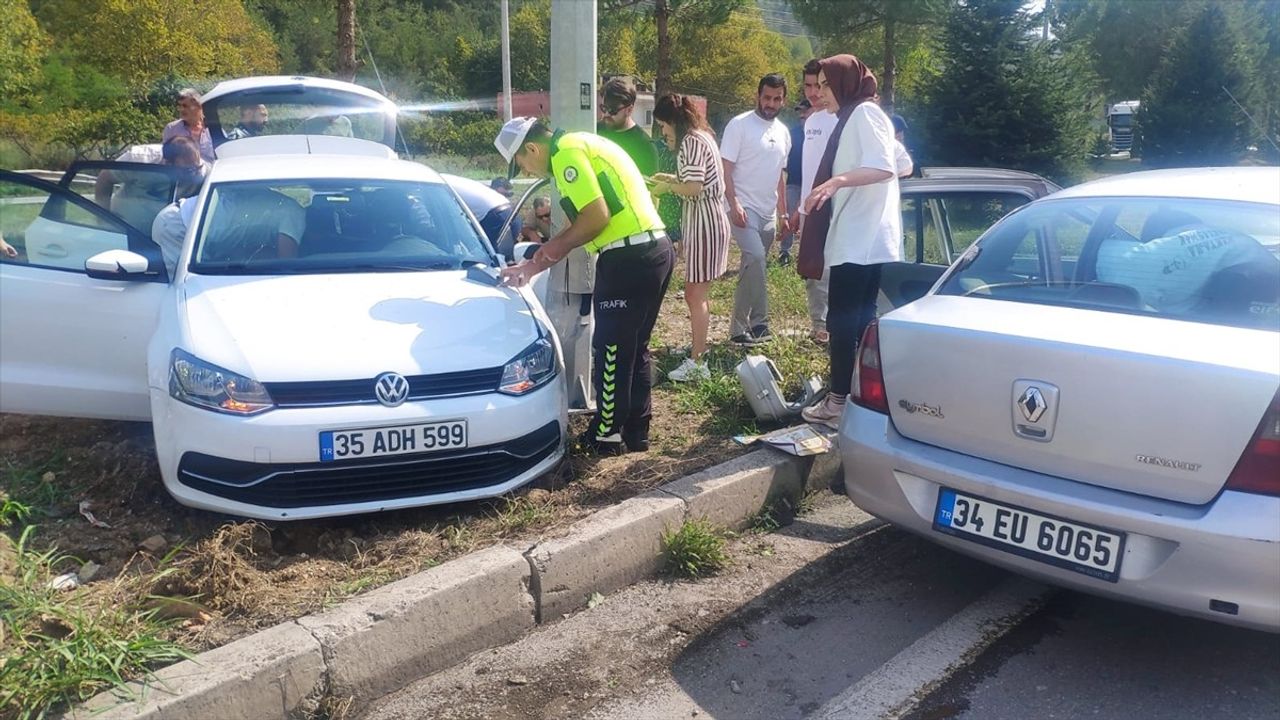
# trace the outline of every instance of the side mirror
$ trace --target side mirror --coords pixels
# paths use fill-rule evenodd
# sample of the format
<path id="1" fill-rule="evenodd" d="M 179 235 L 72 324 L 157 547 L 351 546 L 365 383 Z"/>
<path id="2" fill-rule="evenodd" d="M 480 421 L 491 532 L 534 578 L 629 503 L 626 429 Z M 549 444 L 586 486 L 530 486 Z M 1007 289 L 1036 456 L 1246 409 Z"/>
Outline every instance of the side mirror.
<path id="1" fill-rule="evenodd" d="M 128 250 L 114 249 L 98 253 L 85 261 L 85 271 L 89 277 L 108 280 L 136 280 L 148 275 L 149 261 L 144 256 Z"/>
<path id="2" fill-rule="evenodd" d="M 523 241 L 518 243 L 514 246 L 513 253 L 513 262 L 519 262 L 520 260 L 531 259 L 538 249 L 540 245 L 538 243 L 527 241 Z"/>

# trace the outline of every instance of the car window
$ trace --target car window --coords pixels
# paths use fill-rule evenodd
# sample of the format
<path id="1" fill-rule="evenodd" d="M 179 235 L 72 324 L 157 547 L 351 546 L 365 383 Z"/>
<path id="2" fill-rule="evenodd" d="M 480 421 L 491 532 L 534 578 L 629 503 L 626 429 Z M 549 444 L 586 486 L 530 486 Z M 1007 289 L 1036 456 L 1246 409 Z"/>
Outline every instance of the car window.
<path id="1" fill-rule="evenodd" d="M 309 181 L 221 183 L 211 187 L 193 253 L 192 272 L 231 274 L 320 273 L 388 270 L 457 269 L 467 262 L 493 262 L 479 231 L 455 195 L 444 184 L 357 180 L 317 180 Z"/>
<path id="2" fill-rule="evenodd" d="M 390 145 L 394 139 L 394 109 L 381 101 L 345 91 L 325 88 L 302 88 L 288 87 L 245 91 L 212 100 L 205 104 L 204 111 L 210 123 L 215 144 L 248 137 L 283 135 L 327 135 L 368 140 Z"/>
<path id="3" fill-rule="evenodd" d="M 944 243 L 938 224 L 939 210 L 936 200 L 924 194 L 904 194 L 901 203 L 903 238 L 902 258 L 905 262 L 939 264 L 950 264 L 943 251 Z"/>
<path id="4" fill-rule="evenodd" d="M 87 259 L 103 251 L 115 249 L 129 249 L 129 232 L 120 221 L 97 213 L 68 199 L 60 193 L 9 179 L 0 179 L 0 237 L 14 252 L 13 256 L 0 246 L 0 261 L 82 272 Z"/>
<path id="5" fill-rule="evenodd" d="M 1077 306 L 1219 324 L 1280 330 L 1280 214 L 1274 206 L 1216 201 L 1117 198 L 1100 200 L 1077 199 L 1044 202 L 1002 221 L 952 269 L 938 292 L 1010 301 Z"/>
<path id="6" fill-rule="evenodd" d="M 94 162 L 76 165 L 73 177 L 64 180 L 63 185 L 119 218 L 149 239 L 156 215 L 176 198 L 197 194 L 202 179 L 198 170 L 158 164 Z"/>
<path id="7" fill-rule="evenodd" d="M 1006 215 L 1029 202 L 1029 198 L 1022 194 L 1005 192 L 965 192 L 961 193 L 947 193 L 940 196 L 952 243 L 952 259 L 956 258 L 994 224 Z"/>

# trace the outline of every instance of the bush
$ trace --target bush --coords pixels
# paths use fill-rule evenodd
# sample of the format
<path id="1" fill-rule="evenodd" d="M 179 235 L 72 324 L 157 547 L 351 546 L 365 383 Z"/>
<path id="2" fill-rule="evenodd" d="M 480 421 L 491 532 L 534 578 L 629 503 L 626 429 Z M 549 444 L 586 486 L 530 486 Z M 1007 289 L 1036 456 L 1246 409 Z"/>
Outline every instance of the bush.
<path id="1" fill-rule="evenodd" d="M 490 154 L 497 155 L 493 142 L 503 122 L 493 115 L 475 112 L 460 112 L 433 115 L 417 118 L 406 118 L 401 121 L 402 131 L 412 154 L 419 155 L 449 155 L 478 156 Z"/>

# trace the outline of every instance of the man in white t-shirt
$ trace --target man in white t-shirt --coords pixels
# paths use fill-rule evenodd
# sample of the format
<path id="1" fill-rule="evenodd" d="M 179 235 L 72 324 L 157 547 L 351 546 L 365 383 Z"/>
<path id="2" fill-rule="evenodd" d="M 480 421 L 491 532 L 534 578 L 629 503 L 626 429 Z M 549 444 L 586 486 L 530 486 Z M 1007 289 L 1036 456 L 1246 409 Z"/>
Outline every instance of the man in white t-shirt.
<path id="1" fill-rule="evenodd" d="M 830 137 L 834 130 L 838 120 L 831 108 L 827 108 L 820 89 L 818 79 L 820 64 L 816 58 L 806 64 L 803 70 L 803 86 L 805 95 L 814 109 L 805 122 L 799 202 L 793 207 L 789 222 L 792 232 L 798 237 L 802 231 L 805 213 L 803 200 L 811 193 L 815 176 Z M 806 279 L 806 290 L 812 328 L 812 337 L 816 342 L 825 343 L 829 337 L 826 327 L 829 277 L 825 273 L 822 279 Z"/>
<path id="2" fill-rule="evenodd" d="M 788 218 L 783 172 L 790 148 L 790 133 L 777 117 L 786 99 L 786 80 L 782 75 L 770 74 L 762 78 L 758 85 L 756 108 L 733 118 L 725 128 L 720 148 L 725 172 L 726 196 L 733 237 L 741 252 L 740 269 L 730 329 L 731 341 L 743 345 L 754 345 L 769 339 L 766 270 L 766 259 L 776 231 L 776 217 Z"/>

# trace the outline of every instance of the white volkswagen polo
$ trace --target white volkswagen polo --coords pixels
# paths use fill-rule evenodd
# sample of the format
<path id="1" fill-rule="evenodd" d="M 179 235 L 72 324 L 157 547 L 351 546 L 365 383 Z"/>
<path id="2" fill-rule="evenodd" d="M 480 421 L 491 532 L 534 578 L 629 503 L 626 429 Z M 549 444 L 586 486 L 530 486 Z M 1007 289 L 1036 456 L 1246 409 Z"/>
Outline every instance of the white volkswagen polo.
<path id="1" fill-rule="evenodd" d="M 186 232 L 174 246 L 161 249 L 149 231 L 126 222 L 117 205 L 143 184 L 155 195 L 173 192 L 175 181 L 159 168 L 79 167 L 59 186 L 17 173 L 0 172 L 0 233 L 20 254 L 0 259 L 0 411 L 152 421 L 160 469 L 168 492 L 185 505 L 262 519 L 302 519 L 459 501 L 500 495 L 549 471 L 564 455 L 566 403 L 557 343 L 541 307 L 528 291 L 500 287 L 493 270 L 499 262 L 475 219 L 439 175 L 421 164 L 396 159 L 376 101 L 371 122 L 332 121 L 342 88 L 325 82 L 322 101 L 307 102 L 305 82 L 295 92 L 257 85 L 223 96 L 230 110 L 266 103 L 281 134 L 236 139 L 211 120 L 219 156 L 200 193 L 180 206 Z M 71 189 L 72 180 L 96 173 L 117 201 L 95 203 Z M 297 134 L 337 126 L 336 134 Z M 145 184 L 133 172 L 155 174 Z"/>

